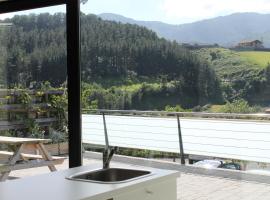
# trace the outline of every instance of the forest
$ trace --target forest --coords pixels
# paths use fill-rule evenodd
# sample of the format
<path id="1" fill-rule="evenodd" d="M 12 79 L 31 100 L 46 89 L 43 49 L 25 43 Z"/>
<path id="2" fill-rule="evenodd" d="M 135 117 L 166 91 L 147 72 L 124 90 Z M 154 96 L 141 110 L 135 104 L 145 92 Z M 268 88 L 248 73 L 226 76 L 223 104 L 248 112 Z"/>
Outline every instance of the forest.
<path id="1" fill-rule="evenodd" d="M 81 14 L 81 48 L 82 90 L 83 108 L 90 108 L 158 110 L 162 110 L 168 105 L 180 105 L 186 109 L 209 104 L 224 104 L 227 100 L 222 89 L 220 79 L 207 60 L 193 52 L 186 49 L 176 42 L 159 38 L 156 33 L 138 25 L 124 24 L 103 20 L 94 15 Z M 0 27 L 0 83 L 2 88 L 22 87 L 27 88 L 38 88 L 43 82 L 49 82 L 54 87 L 59 87 L 66 82 L 66 45 L 65 14 L 60 13 L 52 15 L 46 13 L 37 15 L 19 15 L 1 22 L 11 23 L 12 27 Z"/>

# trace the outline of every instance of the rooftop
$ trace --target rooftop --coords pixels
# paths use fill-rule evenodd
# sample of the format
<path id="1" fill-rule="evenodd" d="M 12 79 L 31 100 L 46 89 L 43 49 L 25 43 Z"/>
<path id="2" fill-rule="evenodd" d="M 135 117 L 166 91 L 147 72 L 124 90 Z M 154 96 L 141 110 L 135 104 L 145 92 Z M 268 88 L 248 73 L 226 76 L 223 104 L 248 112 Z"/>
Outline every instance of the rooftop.
<path id="1" fill-rule="evenodd" d="M 239 44 L 250 43 L 256 42 L 261 43 L 263 42 L 259 40 L 245 40 L 240 42 L 239 43 Z"/>

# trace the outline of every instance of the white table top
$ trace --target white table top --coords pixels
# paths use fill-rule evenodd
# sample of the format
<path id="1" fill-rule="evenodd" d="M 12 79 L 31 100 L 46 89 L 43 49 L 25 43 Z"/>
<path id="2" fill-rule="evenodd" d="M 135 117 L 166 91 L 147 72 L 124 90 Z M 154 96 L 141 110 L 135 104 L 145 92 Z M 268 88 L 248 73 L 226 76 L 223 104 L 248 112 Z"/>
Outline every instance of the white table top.
<path id="1" fill-rule="evenodd" d="M 34 200 L 47 200 L 51 199 L 64 200 L 71 200 L 88 199 L 95 200 L 108 199 L 112 197 L 112 195 L 118 195 L 124 192 L 135 189 L 139 187 L 145 187 L 151 184 L 155 183 L 159 181 L 165 181 L 169 179 L 173 179 L 179 177 L 179 172 L 174 171 L 164 170 L 149 168 L 142 168 L 146 170 L 150 170 L 153 174 L 151 176 L 147 176 L 143 178 L 132 181 L 119 184 L 103 184 L 88 182 L 69 180 L 68 181 L 65 177 L 69 176 L 75 173 L 92 170 L 100 169 L 101 165 L 92 165 L 88 166 L 85 166 L 54 172 L 47 174 L 31 177 L 16 180 L 12 180 L 0 183 L 0 200 L 17 200 L 21 199 Z M 135 167 L 135 166 L 131 169 L 140 169 L 143 167 Z"/>

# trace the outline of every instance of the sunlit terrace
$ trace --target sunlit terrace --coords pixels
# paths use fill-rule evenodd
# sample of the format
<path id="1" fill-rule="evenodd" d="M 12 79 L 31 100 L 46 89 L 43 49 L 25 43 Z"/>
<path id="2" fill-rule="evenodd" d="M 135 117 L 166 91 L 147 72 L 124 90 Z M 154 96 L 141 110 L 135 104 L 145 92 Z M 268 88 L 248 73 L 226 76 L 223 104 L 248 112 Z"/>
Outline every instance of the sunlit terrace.
<path id="1" fill-rule="evenodd" d="M 82 128 L 84 149 L 83 158 L 83 166 L 92 165 L 99 169 L 102 165 L 102 152 L 105 147 L 119 147 L 116 153 L 113 157 L 110 167 L 148 169 L 149 167 L 170 170 L 175 170 L 180 172 L 180 176 L 177 180 L 177 199 L 181 200 L 202 199 L 269 199 L 270 183 L 269 179 L 268 150 L 267 145 L 270 141 L 267 136 L 269 124 L 268 120 L 269 115 L 265 114 L 257 115 L 239 115 L 217 114 L 195 113 L 179 113 L 150 111 L 146 112 L 101 110 L 88 110 L 82 116 L 83 121 Z M 36 175 L 49 173 L 48 167 L 40 167 L 38 168 L 12 171 L 9 176 L 10 181 L 19 178 L 25 178 Z M 196 162 L 204 160 L 223 162 L 223 166 L 229 163 L 234 164 L 241 167 L 241 169 L 210 165 L 196 165 Z M 68 162 L 68 156 L 62 155 L 60 157 L 65 157 L 65 161 L 61 164 L 56 165 L 57 170 L 63 170 L 67 168 Z M 65 153 L 66 149 L 59 152 L 54 152 L 53 154 Z M 260 121 L 256 120 L 260 117 Z"/>

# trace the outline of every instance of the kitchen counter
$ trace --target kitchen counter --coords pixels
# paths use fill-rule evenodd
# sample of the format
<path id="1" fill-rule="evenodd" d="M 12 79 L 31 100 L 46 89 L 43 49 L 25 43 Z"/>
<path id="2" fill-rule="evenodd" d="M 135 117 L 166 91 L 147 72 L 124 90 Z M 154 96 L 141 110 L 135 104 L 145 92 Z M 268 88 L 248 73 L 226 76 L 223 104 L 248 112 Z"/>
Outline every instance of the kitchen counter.
<path id="1" fill-rule="evenodd" d="M 85 166 L 54 172 L 47 174 L 15 180 L 0 183 L 0 199 L 3 200 L 71 200 L 85 199 L 90 200 L 105 200 L 110 199 L 114 196 L 120 195 L 127 192 L 136 190 L 138 188 L 148 187 L 149 185 L 156 184 L 160 182 L 165 182 L 168 180 L 176 180 L 180 172 L 143 167 L 144 170 L 150 171 L 154 174 L 128 182 L 116 184 L 104 184 L 88 182 L 69 180 L 64 177 L 66 177 L 74 174 L 80 172 L 100 169 L 100 165 L 91 165 L 89 166 Z M 129 169 L 142 169 L 142 167 L 135 166 Z"/>

